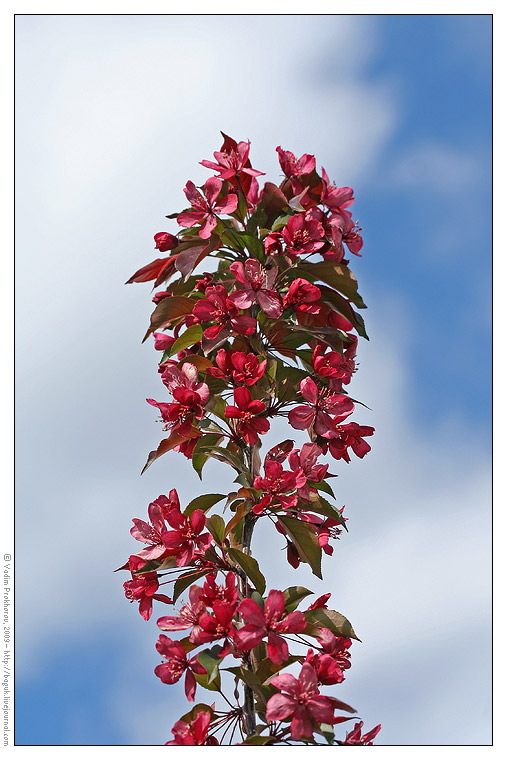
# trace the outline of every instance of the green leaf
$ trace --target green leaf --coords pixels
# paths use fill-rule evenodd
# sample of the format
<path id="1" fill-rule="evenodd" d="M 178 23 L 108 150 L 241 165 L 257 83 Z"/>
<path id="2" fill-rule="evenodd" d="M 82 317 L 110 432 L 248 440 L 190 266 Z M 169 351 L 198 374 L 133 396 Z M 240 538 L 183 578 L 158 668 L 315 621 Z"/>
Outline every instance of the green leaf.
<path id="1" fill-rule="evenodd" d="M 208 446 L 217 445 L 223 440 L 223 436 L 221 434 L 211 433 L 206 433 L 197 441 L 192 454 L 192 465 L 202 481 L 202 469 L 209 457 L 205 450 Z"/>
<path id="2" fill-rule="evenodd" d="M 311 505 L 308 509 L 319 514 L 338 520 L 348 533 L 345 519 L 343 517 L 340 511 L 326 500 L 322 495 L 310 491 L 310 501 Z"/>
<path id="3" fill-rule="evenodd" d="M 227 551 L 233 561 L 240 566 L 254 585 L 256 589 L 260 594 L 264 593 L 266 586 L 266 581 L 258 566 L 257 560 L 241 551 L 239 549 L 229 548 Z"/>
<path id="4" fill-rule="evenodd" d="M 359 294 L 357 288 L 358 288 L 357 279 L 350 269 L 342 264 L 337 264 L 330 262 L 319 262 L 315 263 L 298 265 L 298 270 L 303 270 L 310 277 L 312 282 L 320 280 L 341 293 L 347 298 L 351 300 L 357 307 L 362 309 L 366 307 L 362 298 Z"/>
<path id="5" fill-rule="evenodd" d="M 274 741 L 274 737 L 268 735 L 262 736 L 257 734 L 253 734 L 248 737 L 242 742 L 241 746 L 245 745 L 256 746 L 262 746 Z"/>
<path id="6" fill-rule="evenodd" d="M 198 654 L 198 659 L 201 664 L 207 671 L 207 683 L 209 684 L 214 681 L 219 677 L 219 667 L 220 659 L 213 654 L 211 650 L 207 649 Z"/>
<path id="7" fill-rule="evenodd" d="M 245 472 L 245 465 L 237 456 L 225 448 L 217 446 L 206 447 L 206 453 L 211 457 L 230 464 L 238 473 Z"/>
<path id="8" fill-rule="evenodd" d="M 304 587 L 296 586 L 291 586 L 283 592 L 285 606 L 286 612 L 291 612 L 297 608 L 299 604 L 304 598 L 313 593 Z"/>
<path id="9" fill-rule="evenodd" d="M 299 661 L 300 656 L 290 655 L 289 658 L 280 664 L 276 664 L 269 658 L 265 658 L 260 661 L 256 668 L 256 674 L 261 682 L 263 684 L 278 673 L 282 669 L 295 662 Z"/>
<path id="10" fill-rule="evenodd" d="M 195 677 L 198 684 L 204 688 L 211 691 L 219 691 L 221 687 L 220 673 L 218 673 L 217 678 L 212 681 L 213 682 L 208 682 L 208 677 L 207 673 L 203 674 L 195 673 Z"/>
<path id="11" fill-rule="evenodd" d="M 191 585 L 200 578 L 207 574 L 207 570 L 203 571 L 197 571 L 180 576 L 175 582 L 174 586 L 173 605 L 181 594 Z"/>
<path id="12" fill-rule="evenodd" d="M 305 618 L 312 628 L 319 629 L 326 628 L 336 635 L 351 638 L 360 641 L 355 632 L 350 622 L 340 613 L 334 610 L 320 608 L 304 612 Z M 305 629 L 305 634 L 310 632 Z"/>
<path id="13" fill-rule="evenodd" d="M 295 545 L 303 562 L 309 564 L 313 572 L 318 578 L 322 579 L 321 568 L 321 563 L 322 551 L 315 533 L 309 524 L 298 519 L 283 516 L 278 518 L 279 522 L 284 526 L 288 534 Z"/>
<path id="14" fill-rule="evenodd" d="M 225 523 L 222 517 L 215 514 L 208 518 L 207 519 L 206 526 L 209 531 L 217 543 L 217 544 L 222 545 L 224 541 L 225 535 Z"/>
<path id="15" fill-rule="evenodd" d="M 166 352 L 169 357 L 174 355 L 187 348 L 197 343 L 201 340 L 203 330 L 201 324 L 197 324 L 189 327 L 183 334 L 179 336 L 171 347 Z"/>
<path id="16" fill-rule="evenodd" d="M 209 712 L 211 715 L 211 720 L 215 720 L 216 716 L 212 708 L 208 705 L 204 703 L 200 703 L 195 705 L 194 705 L 192 709 L 180 718 L 180 720 L 186 723 L 192 722 L 196 717 L 199 712 Z"/>
<path id="17" fill-rule="evenodd" d="M 324 480 L 317 482 L 309 482 L 309 484 L 312 488 L 316 488 L 318 491 L 322 491 L 326 493 L 332 497 L 332 498 L 336 498 L 334 494 L 333 490 L 329 484 Z"/>
<path id="18" fill-rule="evenodd" d="M 185 516 L 190 516 L 195 509 L 200 509 L 204 512 L 206 512 L 217 503 L 227 498 L 226 494 L 204 494 L 195 498 L 189 503 L 184 512 Z"/>
<path id="19" fill-rule="evenodd" d="M 252 598 L 259 606 L 263 611 L 264 608 L 264 600 L 261 594 L 257 591 L 253 591 L 250 598 Z"/>

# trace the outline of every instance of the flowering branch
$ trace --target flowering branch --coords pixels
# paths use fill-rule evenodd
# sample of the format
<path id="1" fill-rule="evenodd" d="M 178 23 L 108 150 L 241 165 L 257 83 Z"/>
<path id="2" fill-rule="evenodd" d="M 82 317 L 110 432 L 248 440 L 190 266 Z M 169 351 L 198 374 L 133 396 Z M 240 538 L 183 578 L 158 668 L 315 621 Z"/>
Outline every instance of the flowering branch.
<path id="1" fill-rule="evenodd" d="M 299 157 L 277 147 L 284 178 L 279 187 L 267 181 L 261 189 L 249 158 L 250 144 L 225 136 L 222 148 L 202 164 L 216 173 L 199 190 L 190 179 L 183 190 L 191 207 L 172 215 L 181 227 L 177 235 L 163 231 L 155 234 L 155 246 L 164 256 L 139 269 L 127 282 L 154 282 L 155 306 L 144 341 L 153 334 L 155 349 L 163 353 L 158 369 L 170 399 L 146 401 L 158 410 L 166 436 L 149 455 L 143 471 L 171 449 L 187 457 L 200 478 L 210 457 L 229 465 L 235 473 L 236 491 L 198 495 L 182 510 L 176 490 L 158 497 L 148 507 L 148 522 L 135 517 L 131 537 L 145 545 L 122 566 L 132 575 L 124 584 L 126 598 L 139 602 L 140 615 L 149 621 L 154 601 L 173 606 L 185 594 L 189 596 L 177 614 L 163 615 L 156 620 L 161 633 L 155 647 L 162 658 L 154 673 L 167 685 L 183 679 L 186 699 L 194 703 L 198 687 L 221 696 L 225 710 L 200 701 L 174 725 L 172 744 L 339 744 L 371 744 L 381 726 L 362 735 L 362 720 L 340 740 L 333 727 L 351 719 L 354 708 L 320 689 L 341 684 L 350 665 L 350 648 L 357 635 L 344 615 L 328 607 L 329 592 L 302 610 L 298 608 L 312 591 L 300 586 L 266 590 L 266 580 L 250 548 L 255 524 L 262 518 L 272 523 L 285 545 L 290 566 L 307 563 L 317 577 L 322 578 L 322 557 L 334 553 L 331 544 L 347 527 L 343 511 L 325 498 L 334 496 L 325 455 L 350 463 L 350 451 L 361 459 L 370 449 L 371 427 L 347 421 L 357 404 L 346 390 L 355 371 L 358 336 L 367 337 L 360 310 L 365 308 L 345 252 L 360 256 L 362 238 L 349 210 L 354 201 L 352 188 L 332 185 L 324 169 L 318 175 L 313 155 Z M 310 440 L 297 448 L 290 438 L 271 448 L 261 461 L 262 439 L 276 417 L 285 418 L 293 430 L 306 431 Z M 197 272 L 208 256 L 217 262 L 214 271 Z M 225 694 L 222 676 L 234 677 L 233 695 Z M 224 501 L 228 519 L 210 510 Z M 172 584 L 171 597 L 159 592 L 161 585 Z M 179 632 L 182 637 L 174 640 L 165 634 Z"/>

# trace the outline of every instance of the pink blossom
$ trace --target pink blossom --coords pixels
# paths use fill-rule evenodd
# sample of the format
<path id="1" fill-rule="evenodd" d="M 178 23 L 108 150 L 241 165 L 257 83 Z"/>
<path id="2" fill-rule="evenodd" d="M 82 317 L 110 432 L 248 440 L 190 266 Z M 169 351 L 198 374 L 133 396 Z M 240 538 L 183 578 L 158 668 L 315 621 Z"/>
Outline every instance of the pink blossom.
<path id="1" fill-rule="evenodd" d="M 208 373 L 214 377 L 221 379 L 224 378 L 232 378 L 235 383 L 250 386 L 254 385 L 263 375 L 267 364 L 267 360 L 260 361 L 258 357 L 251 353 L 246 354 L 240 351 L 227 351 L 221 348 L 216 355 L 215 360 L 217 367 L 208 367 Z"/>
<path id="2" fill-rule="evenodd" d="M 234 184 L 245 174 L 254 177 L 265 174 L 252 168 L 249 159 L 250 142 L 237 142 L 223 133 L 224 139 L 224 144 L 221 150 L 214 153 L 215 162 L 204 160 L 199 163 L 204 166 L 218 172 L 217 176 Z"/>
<path id="3" fill-rule="evenodd" d="M 167 603 L 171 603 L 171 599 L 165 595 L 156 593 L 159 587 L 158 576 L 156 572 L 151 572 L 140 574 L 135 574 L 146 564 L 146 560 L 134 555 L 129 558 L 128 564 L 132 575 L 132 580 L 128 581 L 123 584 L 126 598 L 130 601 L 139 601 L 139 611 L 144 620 L 149 620 L 151 616 L 152 612 L 153 599 Z"/>
<path id="4" fill-rule="evenodd" d="M 227 573 L 225 587 L 216 583 L 215 575 L 211 573 L 207 575 L 202 590 L 201 599 L 208 607 L 212 607 L 215 601 L 225 601 L 232 605 L 236 605 L 238 594 L 236 586 L 236 577 L 233 571 Z"/>
<path id="5" fill-rule="evenodd" d="M 310 497 L 310 490 L 315 490 L 308 485 L 306 481 L 319 482 L 324 479 L 328 469 L 328 465 L 317 465 L 317 458 L 323 454 L 322 449 L 315 444 L 309 443 L 305 443 L 300 450 L 293 450 L 289 455 L 289 465 L 293 471 L 297 471 L 301 470 L 306 479 L 305 484 L 298 488 L 298 497 L 308 500 Z"/>
<path id="6" fill-rule="evenodd" d="M 280 165 L 286 177 L 290 179 L 294 176 L 298 176 L 310 174 L 314 171 L 316 165 L 314 156 L 307 154 L 303 154 L 298 160 L 291 151 L 284 151 L 279 145 L 276 149 L 278 153 Z"/>
<path id="7" fill-rule="evenodd" d="M 155 502 L 151 502 L 148 508 L 148 513 L 151 525 L 144 521 L 136 518 L 133 519 L 134 526 L 130 531 L 131 535 L 137 540 L 149 545 L 148 548 L 142 550 L 136 555 L 146 561 L 159 558 L 167 551 L 162 541 L 162 533 L 167 529 L 162 508 Z"/>
<path id="8" fill-rule="evenodd" d="M 282 693 L 276 694 L 269 699 L 267 704 L 266 717 L 267 721 L 279 721 L 291 717 L 291 737 L 296 740 L 313 737 L 313 721 L 319 723 L 333 724 L 334 706 L 332 700 L 319 694 L 316 672 L 310 664 L 306 663 L 302 667 L 298 679 L 288 673 L 276 676 L 269 682 L 277 688 L 283 690 Z"/>
<path id="9" fill-rule="evenodd" d="M 321 306 L 317 304 L 321 296 L 320 289 L 303 278 L 297 278 L 291 284 L 283 300 L 283 304 L 284 308 L 292 307 L 297 312 L 305 312 L 314 314 L 318 314 Z"/>
<path id="10" fill-rule="evenodd" d="M 160 232 L 154 235 L 155 244 L 155 248 L 163 252 L 173 249 L 179 244 L 178 238 L 171 234 L 166 232 Z"/>
<path id="11" fill-rule="evenodd" d="M 198 394 L 202 407 L 208 402 L 210 394 L 208 386 L 204 382 L 199 382 L 198 375 L 198 370 L 196 366 L 190 362 L 184 362 L 180 370 L 177 366 L 173 365 L 168 366 L 164 371 L 162 375 L 162 380 L 168 389 L 170 393 L 174 394 L 174 390 L 179 387 L 188 389 Z"/>
<path id="12" fill-rule="evenodd" d="M 278 269 L 274 266 L 267 270 L 263 269 L 259 261 L 255 259 L 248 259 L 245 263 L 237 261 L 230 264 L 230 270 L 237 281 L 244 287 L 230 294 L 229 298 L 239 309 L 246 309 L 251 307 L 255 301 L 269 318 L 277 318 L 281 316 L 283 309 L 281 299 L 277 291 L 273 289 Z"/>
<path id="13" fill-rule="evenodd" d="M 222 183 L 216 176 L 207 180 L 203 187 L 203 195 L 198 191 L 194 183 L 188 181 L 185 187 L 184 192 L 192 207 L 193 211 L 185 211 L 178 215 L 177 220 L 182 227 L 191 227 L 202 221 L 203 223 L 199 231 L 199 236 L 203 239 L 209 239 L 217 223 L 217 214 L 223 214 L 232 213 L 237 208 L 238 200 L 237 195 L 233 193 L 226 195 L 222 199 L 217 200 L 222 188 Z"/>
<path id="14" fill-rule="evenodd" d="M 204 330 L 204 336 L 211 340 L 217 337 L 225 327 L 229 328 L 242 335 L 251 335 L 255 332 L 257 323 L 254 317 L 246 315 L 240 315 L 238 307 L 231 301 L 225 288 L 221 285 L 206 287 L 205 299 L 200 299 L 194 306 L 193 313 L 199 322 L 213 322 L 216 323 Z"/>
<path id="15" fill-rule="evenodd" d="M 292 215 L 286 225 L 282 230 L 282 237 L 286 245 L 286 253 L 292 256 L 296 256 L 301 254 L 314 252 L 321 248 L 325 245 L 324 236 L 324 230 L 320 222 L 313 220 L 307 220 L 304 213 Z"/>
<path id="16" fill-rule="evenodd" d="M 236 429 L 239 435 L 242 436 L 248 445 L 253 446 L 257 444 L 259 440 L 259 436 L 267 433 L 270 427 L 269 421 L 264 417 L 260 416 L 266 407 L 265 403 L 256 399 L 252 400 L 250 392 L 247 388 L 242 386 L 234 389 L 234 399 L 237 406 L 226 405 L 225 410 L 225 417 L 238 420 L 236 424 Z"/>
<path id="17" fill-rule="evenodd" d="M 207 643 L 221 639 L 227 639 L 220 655 L 224 656 L 229 653 L 230 646 L 229 642 L 234 634 L 234 630 L 232 622 L 237 606 L 221 600 L 215 600 L 212 606 L 213 614 L 209 614 L 206 610 L 199 618 L 199 624 L 200 630 L 197 636 L 198 644 Z"/>
<path id="18" fill-rule="evenodd" d="M 167 521 L 174 530 L 163 532 L 161 538 L 165 547 L 175 554 L 176 565 L 180 567 L 189 565 L 196 554 L 202 554 L 210 546 L 212 539 L 211 534 L 207 533 L 201 534 L 206 524 L 206 517 L 202 510 L 197 509 L 193 511 L 189 517 L 179 512 L 174 511 L 168 515 Z"/>
<path id="19" fill-rule="evenodd" d="M 350 382 L 352 375 L 355 370 L 355 354 L 357 343 L 357 339 L 346 348 L 341 356 L 339 352 L 332 350 L 326 353 L 321 343 L 317 345 L 312 356 L 312 362 L 316 373 L 321 377 L 339 379 L 346 385 Z"/>
<path id="20" fill-rule="evenodd" d="M 253 507 L 254 513 L 261 514 L 265 507 L 273 502 L 286 508 L 296 506 L 298 499 L 296 493 L 289 497 L 284 495 L 294 491 L 295 489 L 303 487 L 306 482 L 306 477 L 301 468 L 297 468 L 296 471 L 287 471 L 283 470 L 282 464 L 272 459 L 264 462 L 265 477 L 256 476 L 254 482 L 254 487 L 258 490 L 263 491 L 269 498 L 268 500 L 264 498 L 260 504 Z"/>
<path id="21" fill-rule="evenodd" d="M 310 402 L 311 406 L 298 406 L 291 410 L 288 416 L 289 422 L 295 429 L 308 429 L 313 426 L 316 433 L 326 438 L 336 437 L 336 419 L 345 419 L 354 409 L 354 404 L 346 395 L 334 393 L 326 388 L 319 389 L 315 383 L 309 376 L 300 382 L 300 391 L 303 397 Z M 338 415 L 333 420 L 329 414 Z"/>
<path id="22" fill-rule="evenodd" d="M 192 428 L 194 417 L 199 420 L 203 418 L 204 412 L 201 396 L 198 392 L 193 391 L 183 387 L 176 387 L 173 392 L 174 402 L 169 404 L 165 402 L 157 402 L 152 399 L 147 399 L 148 403 L 158 408 L 161 414 L 161 418 L 166 424 L 165 429 L 171 428 L 177 431 L 180 435 L 184 437 L 189 433 L 192 438 Z"/>
<path id="23" fill-rule="evenodd" d="M 174 631 L 192 628 L 189 638 L 191 643 L 198 644 L 198 637 L 201 631 L 199 624 L 199 619 L 206 611 L 206 607 L 201 598 L 202 589 L 196 585 L 192 585 L 189 590 L 189 603 L 182 606 L 179 616 L 166 616 L 160 617 L 157 621 L 157 626 L 164 631 Z"/>
<path id="24" fill-rule="evenodd" d="M 297 611 L 286 614 L 283 592 L 275 590 L 270 590 L 263 610 L 253 599 L 247 598 L 239 604 L 238 611 L 246 625 L 236 631 L 234 638 L 235 646 L 241 651 L 248 651 L 258 646 L 266 635 L 268 636 L 267 650 L 269 658 L 275 663 L 280 664 L 289 658 L 288 646 L 280 634 L 293 633 L 299 633 L 307 626 L 303 613 Z"/>
<path id="25" fill-rule="evenodd" d="M 357 457 L 362 458 L 371 450 L 371 446 L 362 437 L 374 435 L 374 428 L 369 426 L 361 426 L 356 423 L 352 422 L 344 425 L 340 424 L 335 425 L 335 431 L 336 435 L 329 441 L 329 452 L 336 460 L 343 459 L 347 462 L 351 462 L 348 450 L 351 447 Z M 340 420 L 335 420 L 335 422 L 340 422 Z"/>
<path id="26" fill-rule="evenodd" d="M 175 338 L 164 333 L 156 332 L 152 334 L 154 338 L 154 349 L 160 351 L 164 351 L 171 347 L 174 342 L 175 342 Z"/>
<path id="27" fill-rule="evenodd" d="M 302 512 L 299 516 L 302 520 L 310 524 L 317 535 L 319 545 L 327 555 L 333 555 L 333 547 L 329 545 L 329 538 L 338 538 L 342 531 L 340 527 L 341 523 L 338 519 L 328 517 L 324 519 L 322 517 Z"/>
<path id="28" fill-rule="evenodd" d="M 171 685 L 177 682 L 186 670 L 185 679 L 185 695 L 189 701 L 194 701 L 196 688 L 196 681 L 194 673 L 205 674 L 206 670 L 199 662 L 196 655 L 188 660 L 185 650 L 179 641 L 172 640 L 161 633 L 156 644 L 156 649 L 167 661 L 159 665 L 155 669 L 155 674 L 160 678 L 162 682 Z"/>
<path id="29" fill-rule="evenodd" d="M 166 742 L 166 746 L 169 745 L 218 745 L 218 741 L 215 736 L 208 737 L 208 731 L 211 718 L 210 712 L 206 711 L 200 711 L 193 720 L 188 723 L 181 720 L 177 721 L 172 730 L 175 739 L 171 741 Z"/>
<path id="30" fill-rule="evenodd" d="M 341 743 L 344 745 L 372 745 L 374 739 L 381 729 L 381 724 L 378 725 L 362 736 L 361 737 L 361 732 L 363 725 L 363 721 L 360 721 L 355 724 L 354 728 L 351 732 L 347 733 L 345 740 Z"/>

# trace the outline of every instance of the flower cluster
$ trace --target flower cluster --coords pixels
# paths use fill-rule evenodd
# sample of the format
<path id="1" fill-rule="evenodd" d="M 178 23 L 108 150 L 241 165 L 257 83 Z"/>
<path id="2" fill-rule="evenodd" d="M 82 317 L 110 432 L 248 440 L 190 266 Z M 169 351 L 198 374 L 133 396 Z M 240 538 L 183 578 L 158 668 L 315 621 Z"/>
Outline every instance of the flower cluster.
<path id="1" fill-rule="evenodd" d="M 155 350 L 161 353 L 158 371 L 167 396 L 163 400 L 146 399 L 159 412 L 165 436 L 149 455 L 144 469 L 170 450 L 186 456 L 200 477 L 209 458 L 228 464 L 235 472 L 236 491 L 195 497 L 183 510 L 175 489 L 149 504 L 147 520 L 134 518 L 130 535 L 144 546 L 122 566 L 132 574 L 124 586 L 126 598 L 137 601 L 142 618 L 149 620 L 154 601 L 179 607 L 156 620 L 161 633 L 155 647 L 162 661 L 155 666 L 155 675 L 166 685 L 183 681 L 187 701 L 195 703 L 197 687 L 225 697 L 224 710 L 199 702 L 173 726 L 170 745 L 255 744 L 371 744 L 381 726 L 362 735 L 362 720 L 340 741 L 333 729 L 356 711 L 331 693 L 320 692 L 341 685 L 351 664 L 350 649 L 356 635 L 348 619 L 328 606 L 329 592 L 302 610 L 299 606 L 311 592 L 300 586 L 270 590 L 250 546 L 257 521 L 271 522 L 293 568 L 305 562 L 316 576 L 322 577 L 322 559 L 334 553 L 330 540 L 339 538 L 347 523 L 342 510 L 327 499 L 335 499 L 326 455 L 349 464 L 352 452 L 361 459 L 369 450 L 373 427 L 349 420 L 357 405 L 347 391 L 355 372 L 358 337 L 368 338 L 360 311 L 365 308 L 347 258 L 349 252 L 360 257 L 363 240 L 350 210 L 355 198 L 351 188 L 334 186 L 324 169 L 317 173 L 315 156 L 277 149 L 283 179 L 279 185 L 258 182 L 263 173 L 252 167 L 249 142 L 237 142 L 225 134 L 221 149 L 200 163 L 213 173 L 199 188 L 189 179 L 183 190 L 188 207 L 168 217 L 178 223 L 178 231 L 155 234 L 155 247 L 161 256 L 135 272 L 128 282 L 154 282 L 153 309 L 145 340 L 153 336 Z M 305 432 L 309 439 L 298 444 L 288 438 L 259 456 L 263 440 L 276 418 L 285 418 L 293 430 Z M 221 673 L 225 670 L 235 678 L 234 696 L 223 696 Z M 203 271 L 205 258 L 215 261 L 214 271 Z M 160 593 L 161 585 L 171 584 L 171 595 Z M 211 511 L 220 502 L 226 502 L 222 513 Z M 300 668 L 298 675 L 285 671 L 290 665 Z"/>

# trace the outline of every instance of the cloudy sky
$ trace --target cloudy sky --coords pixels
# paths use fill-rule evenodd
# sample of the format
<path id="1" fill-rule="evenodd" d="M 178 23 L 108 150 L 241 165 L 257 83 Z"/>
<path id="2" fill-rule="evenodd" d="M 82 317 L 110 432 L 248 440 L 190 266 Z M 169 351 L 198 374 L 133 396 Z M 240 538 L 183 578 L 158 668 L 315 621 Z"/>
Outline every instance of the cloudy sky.
<path id="1" fill-rule="evenodd" d="M 163 744 L 182 711 L 183 690 L 164 686 L 155 676 L 156 615 L 147 625 L 124 599 L 119 574 L 112 573 L 137 546 L 129 534 L 131 517 L 144 517 L 148 502 L 175 486 L 186 504 L 203 487 L 181 456 L 168 455 L 139 477 L 146 455 L 160 440 L 160 430 L 146 397 L 164 398 L 151 345 L 140 344 L 151 310 L 149 285 L 122 285 L 132 272 L 151 259 L 155 232 L 176 229 L 164 216 L 185 206 L 182 189 L 189 178 L 200 184 L 210 173 L 197 163 L 220 147 L 220 131 L 252 142 L 252 163 L 275 182 L 280 176 L 275 147 L 314 154 L 337 184 L 355 187 L 355 213 L 364 229 L 364 258 L 352 261 L 366 304 L 370 342 L 362 341 L 353 393 L 370 407 L 354 418 L 377 429 L 371 454 L 348 465 L 334 462 L 339 504 L 346 504 L 350 530 L 325 565 L 325 584 L 285 566 L 277 537 L 266 532 L 257 541 L 272 546 L 263 559 L 267 575 L 282 587 L 298 582 L 318 591 L 332 588 L 336 608 L 349 617 L 363 642 L 353 646 L 353 666 L 338 696 L 356 706 L 367 727 L 382 723 L 378 744 L 488 744 L 490 740 L 490 87 L 491 25 L 489 16 L 214 16 L 26 15 L 17 17 L 17 502 L 16 506 L 17 744 Z M 218 463 L 207 465 L 206 491 L 220 490 L 229 471 Z"/>

